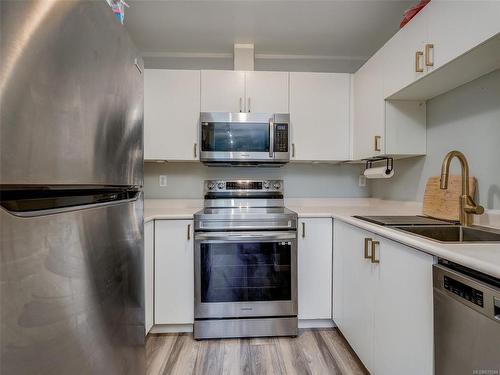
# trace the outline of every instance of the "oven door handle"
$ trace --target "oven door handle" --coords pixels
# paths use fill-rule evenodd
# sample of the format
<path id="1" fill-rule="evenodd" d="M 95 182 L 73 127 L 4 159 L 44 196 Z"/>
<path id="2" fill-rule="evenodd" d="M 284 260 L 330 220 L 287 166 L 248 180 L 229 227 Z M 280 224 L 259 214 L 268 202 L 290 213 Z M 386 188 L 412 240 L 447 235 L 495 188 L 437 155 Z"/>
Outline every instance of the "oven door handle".
<path id="1" fill-rule="evenodd" d="M 253 240 L 295 240 L 297 237 L 296 232 L 241 232 L 237 233 L 225 232 L 209 232 L 199 233 L 199 232 L 195 234 L 195 240 L 219 240 L 230 241 Z"/>

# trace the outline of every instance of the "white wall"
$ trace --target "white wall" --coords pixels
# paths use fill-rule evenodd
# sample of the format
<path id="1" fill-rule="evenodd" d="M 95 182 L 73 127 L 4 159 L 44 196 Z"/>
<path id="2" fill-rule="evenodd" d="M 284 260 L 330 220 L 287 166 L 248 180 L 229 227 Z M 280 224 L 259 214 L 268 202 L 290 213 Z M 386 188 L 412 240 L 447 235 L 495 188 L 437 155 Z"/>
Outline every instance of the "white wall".
<path id="1" fill-rule="evenodd" d="M 429 176 L 439 176 L 442 161 L 447 152 L 454 149 L 461 151 L 465 154 L 469 162 L 471 175 L 477 177 L 479 189 L 477 198 L 480 204 L 489 209 L 500 209 L 500 69 L 476 80 L 428 101 L 427 106 L 427 156 L 395 162 L 396 171 L 394 178 L 387 180 L 370 181 L 370 189 L 372 196 L 389 199 L 410 200 L 422 200 L 426 182 Z M 453 161 L 452 174 L 460 174 L 458 161 Z"/>
<path id="2" fill-rule="evenodd" d="M 289 164 L 280 168 L 263 168 L 207 167 L 199 163 L 145 163 L 145 198 L 196 198 L 201 199 L 203 195 L 203 181 L 207 179 L 228 178 L 276 178 L 284 180 L 285 196 L 294 198 L 307 197 L 368 197 L 368 188 L 358 188 L 358 177 L 361 172 L 360 166 L 356 165 L 301 164 Z M 159 178 L 161 174 L 167 175 L 167 187 L 159 187 Z"/>

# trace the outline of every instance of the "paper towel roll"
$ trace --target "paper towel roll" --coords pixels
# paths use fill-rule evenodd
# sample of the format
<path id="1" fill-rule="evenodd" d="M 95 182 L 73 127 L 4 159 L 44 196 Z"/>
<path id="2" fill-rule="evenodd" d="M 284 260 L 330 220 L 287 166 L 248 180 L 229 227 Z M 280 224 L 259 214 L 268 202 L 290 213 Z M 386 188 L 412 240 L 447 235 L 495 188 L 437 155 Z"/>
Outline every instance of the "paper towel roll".
<path id="1" fill-rule="evenodd" d="M 386 178 L 391 178 L 394 174 L 394 168 L 392 168 L 387 174 L 387 168 L 388 167 L 385 166 L 381 167 L 369 168 L 364 171 L 364 175 L 369 179 Z"/>

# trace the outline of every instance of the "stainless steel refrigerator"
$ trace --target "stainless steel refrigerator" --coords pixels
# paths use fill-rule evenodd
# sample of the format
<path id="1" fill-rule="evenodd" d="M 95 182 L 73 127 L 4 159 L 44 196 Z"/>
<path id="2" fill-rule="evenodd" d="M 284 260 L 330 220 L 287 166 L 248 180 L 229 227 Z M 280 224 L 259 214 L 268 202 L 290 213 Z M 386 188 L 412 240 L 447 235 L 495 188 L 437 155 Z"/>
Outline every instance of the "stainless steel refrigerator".
<path id="1" fill-rule="evenodd" d="M 1 46 L 0 55 L 0 105 L 1 117 L 0 140 L 0 319 L 0 374 L 144 374 L 143 221 L 143 84 L 142 66 L 135 48 L 124 28 L 116 19 L 105 1 L 0 1 Z"/>

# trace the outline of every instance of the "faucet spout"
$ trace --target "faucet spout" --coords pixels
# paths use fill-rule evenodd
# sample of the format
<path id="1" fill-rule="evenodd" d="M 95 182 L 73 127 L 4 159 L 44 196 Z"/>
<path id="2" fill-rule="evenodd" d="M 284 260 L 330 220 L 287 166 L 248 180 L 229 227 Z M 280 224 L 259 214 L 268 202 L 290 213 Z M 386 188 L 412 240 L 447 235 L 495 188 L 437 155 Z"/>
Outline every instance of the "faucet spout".
<path id="1" fill-rule="evenodd" d="M 476 203 L 470 195 L 469 178 L 469 166 L 465 155 L 459 151 L 453 150 L 446 155 L 443 161 L 441 169 L 440 188 L 444 190 L 448 188 L 450 165 L 453 158 L 457 158 L 459 160 L 461 167 L 461 181 L 462 187 L 460 201 L 460 225 L 469 226 L 472 224 L 472 214 L 480 214 L 484 213 L 484 208 Z"/>

